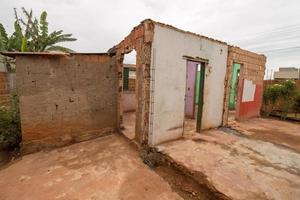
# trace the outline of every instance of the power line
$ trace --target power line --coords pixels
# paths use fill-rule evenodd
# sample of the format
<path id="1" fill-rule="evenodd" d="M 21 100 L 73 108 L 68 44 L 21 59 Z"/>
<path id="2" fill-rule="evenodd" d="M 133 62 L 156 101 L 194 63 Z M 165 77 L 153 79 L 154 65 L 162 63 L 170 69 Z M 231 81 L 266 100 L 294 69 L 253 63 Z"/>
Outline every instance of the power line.
<path id="1" fill-rule="evenodd" d="M 280 27 L 273 29 L 256 33 L 249 35 L 243 37 L 246 38 L 258 38 L 263 36 L 266 37 L 267 35 L 271 35 L 275 33 L 281 33 L 281 34 L 285 33 L 289 33 L 296 32 L 300 31 L 300 24 L 294 24 L 296 25 L 292 25 L 281 27 Z M 249 40 L 247 39 L 242 39 L 233 41 L 231 42 L 236 42 L 244 40 Z"/>
<path id="2" fill-rule="evenodd" d="M 266 53 L 275 52 L 290 51 L 300 50 L 300 46 L 295 46 L 293 47 L 281 48 L 273 49 L 265 50 L 262 52 Z M 300 51 L 299 52 L 300 54 Z"/>

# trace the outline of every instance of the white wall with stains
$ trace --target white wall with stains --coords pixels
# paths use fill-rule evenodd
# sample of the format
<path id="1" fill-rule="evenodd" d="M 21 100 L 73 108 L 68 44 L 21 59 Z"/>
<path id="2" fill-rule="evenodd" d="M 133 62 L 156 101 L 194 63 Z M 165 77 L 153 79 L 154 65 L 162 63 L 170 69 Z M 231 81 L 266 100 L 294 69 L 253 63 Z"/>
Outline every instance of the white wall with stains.
<path id="1" fill-rule="evenodd" d="M 183 133 L 185 99 L 186 73 L 186 61 L 183 56 L 199 57 L 210 60 L 206 72 L 204 94 L 204 102 L 202 124 L 202 129 L 205 129 L 220 126 L 222 122 L 224 94 L 224 90 L 227 56 L 227 45 L 222 43 L 216 42 L 211 40 L 186 33 L 167 27 L 155 23 L 154 36 L 152 47 L 151 77 L 152 77 L 151 91 L 152 89 L 150 108 L 153 114 L 150 113 L 149 145 L 155 145 L 170 140 L 181 137 Z"/>
<path id="2" fill-rule="evenodd" d="M 244 82 L 243 91 L 242 98 L 242 102 L 250 102 L 255 100 L 255 94 L 256 86 L 254 83 L 253 85 L 253 81 L 245 79 Z"/>

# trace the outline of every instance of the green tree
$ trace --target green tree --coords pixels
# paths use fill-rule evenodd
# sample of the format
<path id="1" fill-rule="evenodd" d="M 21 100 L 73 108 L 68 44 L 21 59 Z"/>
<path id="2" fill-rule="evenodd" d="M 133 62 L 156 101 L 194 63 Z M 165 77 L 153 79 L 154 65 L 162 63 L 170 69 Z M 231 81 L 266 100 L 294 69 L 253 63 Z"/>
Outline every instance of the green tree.
<path id="1" fill-rule="evenodd" d="M 19 146 L 19 142 L 20 143 L 22 138 L 21 133 L 21 127 L 19 110 L 18 101 L 18 96 L 14 93 L 13 92 L 12 97 L 12 98 L 10 102 L 10 105 L 0 105 L 0 151 L 5 150 L 11 150 Z"/>
<path id="2" fill-rule="evenodd" d="M 290 80 L 287 80 L 279 84 L 269 85 L 264 88 L 263 97 L 264 106 L 264 110 L 268 116 L 271 112 L 275 111 L 279 111 L 281 114 L 281 118 L 286 120 L 288 113 L 294 112 L 298 112 L 300 103 L 300 95 L 298 90 L 294 81 Z"/>
<path id="3" fill-rule="evenodd" d="M 295 106 L 296 102 L 296 98 L 298 94 L 297 88 L 295 82 L 291 80 L 286 80 L 286 81 L 282 83 L 281 96 L 282 102 L 281 106 L 282 114 L 281 118 L 286 119 L 288 113 L 292 111 L 292 110 Z"/>
<path id="4" fill-rule="evenodd" d="M 294 112 L 295 110 L 295 118 L 297 118 L 297 114 L 300 113 L 300 91 L 298 91 L 295 97 Z"/>
<path id="5" fill-rule="evenodd" d="M 49 33 L 48 28 L 49 24 L 47 20 L 47 12 L 43 11 L 40 16 L 39 20 L 33 16 L 32 10 L 28 11 L 24 8 L 21 9 L 25 17 L 19 18 L 18 14 L 16 9 L 14 9 L 15 18 L 14 27 L 14 32 L 9 37 L 3 25 L 0 22 L 0 51 L 8 51 L 31 52 L 58 51 L 67 52 L 73 52 L 72 50 L 62 46 L 58 45 L 58 43 L 76 41 L 77 39 L 72 37 L 72 34 L 64 34 L 62 30 L 56 31 Z"/>
<path id="6" fill-rule="evenodd" d="M 9 36 L 4 27 L 0 22 L 0 51 L 26 52 L 37 52 L 54 51 L 69 52 L 73 52 L 72 50 L 57 44 L 64 42 L 76 41 L 77 39 L 72 37 L 72 34 L 64 34 L 62 30 L 56 31 L 49 33 L 48 28 L 49 24 L 47 20 L 47 12 L 43 11 L 40 16 L 39 20 L 33 16 L 33 10 L 28 11 L 22 6 L 23 18 L 20 18 L 16 9 L 14 9 L 15 20 L 14 25 L 14 32 Z M 14 72 L 14 62 L 11 58 L 4 57 L 3 60 L 4 63 L 8 72 Z"/>
<path id="7" fill-rule="evenodd" d="M 275 108 L 276 103 L 278 100 L 281 94 L 281 91 L 282 85 L 278 84 L 273 84 L 275 85 L 270 85 L 266 86 L 263 93 L 264 110 L 268 116 L 269 115 L 271 114 L 271 113 Z"/>

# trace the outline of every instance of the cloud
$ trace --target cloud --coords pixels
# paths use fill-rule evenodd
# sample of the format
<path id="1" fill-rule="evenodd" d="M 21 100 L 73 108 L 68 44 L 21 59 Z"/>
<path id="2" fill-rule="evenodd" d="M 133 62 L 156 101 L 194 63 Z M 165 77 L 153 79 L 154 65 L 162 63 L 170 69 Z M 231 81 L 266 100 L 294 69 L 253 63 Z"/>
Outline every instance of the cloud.
<path id="1" fill-rule="evenodd" d="M 249 0 L 245 1 L 237 0 L 226 1 L 222 0 L 166 0 L 162 1 L 156 0 L 116 0 L 112 1 L 96 0 L 42 0 L 38 1 L 34 0 L 1 0 L 0 17 L 0 22 L 3 23 L 8 30 L 12 31 L 13 15 L 13 7 L 20 8 L 23 6 L 28 9 L 32 8 L 36 16 L 43 10 L 47 10 L 49 23 L 51 30 L 61 29 L 68 33 L 72 33 L 79 40 L 73 43 L 66 43 L 67 46 L 77 51 L 86 52 L 101 52 L 105 51 L 122 40 L 130 32 L 132 28 L 140 23 L 144 19 L 149 18 L 166 23 L 171 24 L 179 28 L 202 34 L 240 46 L 243 48 L 267 54 L 268 60 L 267 66 L 270 68 L 276 68 L 279 66 L 296 66 L 300 67 L 299 59 L 300 55 L 300 50 L 296 48 L 299 43 L 299 32 L 296 26 L 300 24 L 300 1 L 296 0 L 263 0 Z M 293 28 L 286 29 L 289 25 Z"/>

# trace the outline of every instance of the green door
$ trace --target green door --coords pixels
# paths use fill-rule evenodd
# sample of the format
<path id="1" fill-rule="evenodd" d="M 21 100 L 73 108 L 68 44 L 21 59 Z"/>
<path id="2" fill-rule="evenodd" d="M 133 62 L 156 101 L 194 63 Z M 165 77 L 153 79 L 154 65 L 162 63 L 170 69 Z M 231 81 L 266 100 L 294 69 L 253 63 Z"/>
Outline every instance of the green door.
<path id="1" fill-rule="evenodd" d="M 198 132 L 199 133 L 201 129 L 202 118 L 203 106 L 204 88 L 205 76 L 205 63 L 199 63 L 197 69 L 197 78 L 196 82 L 198 87 L 196 88 L 198 88 L 196 92 L 198 91 L 197 95 L 195 96 L 198 96 L 198 103 L 197 101 L 198 106 L 197 117 L 196 132 Z M 199 78 L 198 76 L 199 73 Z"/>
<path id="2" fill-rule="evenodd" d="M 199 101 L 199 92 L 200 82 L 201 68 L 201 64 L 197 64 L 196 80 L 196 91 L 195 100 L 195 104 L 198 105 Z"/>
<path id="3" fill-rule="evenodd" d="M 230 110 L 234 110 L 235 108 L 235 100 L 236 96 L 237 86 L 241 65 L 237 63 L 234 63 L 232 69 L 232 74 L 230 86 L 230 91 L 229 104 L 229 108 Z"/>
<path id="4" fill-rule="evenodd" d="M 129 73 L 130 69 L 126 67 L 124 67 L 123 70 L 123 89 L 124 91 L 128 91 L 129 89 Z"/>

